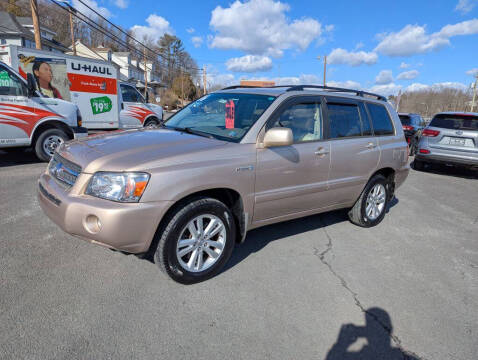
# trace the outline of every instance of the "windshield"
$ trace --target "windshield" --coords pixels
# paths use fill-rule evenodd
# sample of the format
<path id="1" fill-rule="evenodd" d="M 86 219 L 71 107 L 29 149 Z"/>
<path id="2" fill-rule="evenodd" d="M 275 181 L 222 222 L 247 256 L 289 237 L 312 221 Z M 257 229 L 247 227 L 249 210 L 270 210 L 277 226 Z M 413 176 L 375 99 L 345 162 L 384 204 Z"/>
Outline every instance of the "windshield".
<path id="1" fill-rule="evenodd" d="M 214 93 L 205 96 L 192 103 L 169 119 L 165 124 L 167 128 L 188 129 L 194 131 L 208 134 L 219 139 L 234 142 L 239 142 L 258 119 L 276 98 L 274 96 L 250 94 L 218 93 Z"/>
<path id="2" fill-rule="evenodd" d="M 478 130 L 478 116 L 464 114 L 462 115 L 459 114 L 455 115 L 446 114 L 442 114 L 434 117 L 429 126 L 443 128 L 447 129 L 464 130 Z"/>

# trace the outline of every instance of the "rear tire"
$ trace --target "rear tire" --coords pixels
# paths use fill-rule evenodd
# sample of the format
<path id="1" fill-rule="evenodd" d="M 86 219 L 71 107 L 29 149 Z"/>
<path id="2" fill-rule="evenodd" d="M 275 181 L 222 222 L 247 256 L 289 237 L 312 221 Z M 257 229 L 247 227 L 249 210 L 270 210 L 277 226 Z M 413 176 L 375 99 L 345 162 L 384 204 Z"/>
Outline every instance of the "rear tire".
<path id="1" fill-rule="evenodd" d="M 144 123 L 144 127 L 147 128 L 151 128 L 153 129 L 158 127 L 159 125 L 159 121 L 155 118 L 150 118 Z"/>
<path id="2" fill-rule="evenodd" d="M 33 147 L 35 151 L 36 156 L 41 160 L 46 162 L 50 161 L 51 158 L 58 147 L 63 143 L 69 140 L 68 135 L 62 130 L 57 128 L 53 128 L 45 131 L 40 134 L 36 140 Z"/>
<path id="3" fill-rule="evenodd" d="M 155 262 L 160 268 L 164 272 L 175 281 L 184 284 L 190 284 L 199 282 L 209 279 L 219 272 L 231 256 L 235 243 L 235 227 L 234 218 L 228 207 L 216 199 L 203 197 L 195 199 L 176 210 L 168 219 L 165 227 L 156 234 L 159 238 L 158 245 L 154 255 Z M 209 230 L 215 234 L 208 237 L 208 225 L 212 223 L 217 224 Z M 216 226 L 221 229 L 216 234 L 214 231 Z"/>
<path id="4" fill-rule="evenodd" d="M 379 224 L 383 219 L 387 210 L 390 198 L 390 185 L 385 177 L 381 174 L 377 174 L 371 178 L 365 187 L 357 201 L 348 213 L 350 221 L 355 224 L 362 227 L 371 227 Z"/>

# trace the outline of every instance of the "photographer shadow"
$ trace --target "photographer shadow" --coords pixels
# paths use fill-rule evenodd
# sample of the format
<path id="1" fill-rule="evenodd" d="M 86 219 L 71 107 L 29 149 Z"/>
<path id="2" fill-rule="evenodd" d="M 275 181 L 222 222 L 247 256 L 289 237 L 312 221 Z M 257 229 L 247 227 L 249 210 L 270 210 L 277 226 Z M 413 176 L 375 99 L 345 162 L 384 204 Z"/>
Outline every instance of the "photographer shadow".
<path id="1" fill-rule="evenodd" d="M 386 360 L 405 359 L 414 360 L 418 358 L 408 353 L 397 347 L 393 347 L 391 344 L 392 333 L 393 329 L 390 317 L 386 311 L 380 308 L 369 308 L 365 313 L 366 326 L 357 326 L 353 324 L 344 324 L 341 328 L 336 342 L 329 351 L 325 360 L 346 360 L 350 359 L 357 360 L 361 359 L 366 360 L 377 360 L 388 359 Z M 362 347 L 356 348 L 362 342 Z"/>

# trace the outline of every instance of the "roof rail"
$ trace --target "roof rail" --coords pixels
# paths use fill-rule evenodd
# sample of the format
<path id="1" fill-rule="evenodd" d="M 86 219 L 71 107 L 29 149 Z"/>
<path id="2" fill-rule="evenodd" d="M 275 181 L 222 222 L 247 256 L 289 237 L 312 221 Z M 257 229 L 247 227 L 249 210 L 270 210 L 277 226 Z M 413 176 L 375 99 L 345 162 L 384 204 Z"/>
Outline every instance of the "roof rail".
<path id="1" fill-rule="evenodd" d="M 226 87 L 220 90 L 227 90 L 241 88 L 287 88 L 286 92 L 293 91 L 301 91 L 307 88 L 313 88 L 331 91 L 332 92 L 336 92 L 353 93 L 361 97 L 368 96 L 377 98 L 378 100 L 387 101 L 385 97 L 381 95 L 360 90 L 351 89 L 335 87 L 324 86 L 318 85 L 279 85 L 264 87 L 260 86 L 244 85 L 234 85 L 232 86 Z"/>
<path id="2" fill-rule="evenodd" d="M 371 97 L 375 97 L 379 100 L 386 101 L 388 100 L 383 96 L 378 94 L 367 92 L 361 90 L 349 89 L 345 88 L 333 87 L 317 85 L 296 85 L 291 87 L 286 90 L 287 92 L 292 91 L 300 91 L 305 89 L 306 88 L 314 88 L 332 91 L 333 92 L 345 92 L 354 93 L 358 96 L 364 97 L 364 95 L 371 96 Z"/>

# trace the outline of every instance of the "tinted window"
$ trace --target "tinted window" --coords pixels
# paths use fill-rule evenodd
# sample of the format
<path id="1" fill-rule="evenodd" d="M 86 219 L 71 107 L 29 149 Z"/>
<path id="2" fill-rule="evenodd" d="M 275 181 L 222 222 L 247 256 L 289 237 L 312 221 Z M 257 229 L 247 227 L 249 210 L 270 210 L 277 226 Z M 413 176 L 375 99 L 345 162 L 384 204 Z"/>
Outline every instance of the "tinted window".
<path id="1" fill-rule="evenodd" d="M 362 121 L 362 135 L 365 136 L 370 136 L 373 134 L 372 131 L 371 125 L 363 103 L 360 103 L 359 106 L 361 119 Z"/>
<path id="2" fill-rule="evenodd" d="M 362 136 L 361 124 L 358 106 L 353 104 L 336 104 L 331 103 L 327 104 L 329 124 L 329 138 L 337 138 L 358 136 Z"/>
<path id="3" fill-rule="evenodd" d="M 125 86 L 121 85 L 121 91 L 123 99 L 123 101 L 128 102 L 144 102 L 142 97 L 137 90 L 129 86 Z"/>
<path id="4" fill-rule="evenodd" d="M 409 115 L 399 115 L 400 120 L 403 126 L 404 125 L 411 125 L 411 119 Z"/>
<path id="5" fill-rule="evenodd" d="M 464 130 L 478 130 L 478 116 L 468 115 L 453 115 L 441 114 L 435 116 L 431 122 L 429 126 L 449 129 Z"/>
<path id="6" fill-rule="evenodd" d="M 1 66 L 0 67 L 0 95 L 21 96 L 27 96 L 27 90 L 26 86 L 15 74 L 11 72 L 7 69 Z"/>
<path id="7" fill-rule="evenodd" d="M 375 135 L 394 135 L 394 130 L 393 125 L 387 110 L 383 105 L 368 103 L 367 106 L 372 119 L 373 126 Z"/>
<path id="8" fill-rule="evenodd" d="M 275 99 L 273 96 L 250 94 L 220 93 L 213 93 L 195 101 L 173 116 L 166 123 L 166 127 L 182 129 L 186 128 L 199 133 L 204 133 L 220 139 L 235 142 L 240 141 L 250 128 L 259 118 Z"/>
<path id="9" fill-rule="evenodd" d="M 268 128 L 275 127 L 286 127 L 291 129 L 293 134 L 294 143 L 299 143 L 301 142 L 318 140 L 322 139 L 322 120 L 320 107 L 320 103 L 305 103 L 303 104 L 299 104 L 293 105 L 280 114 L 277 120 L 269 125 Z"/>

